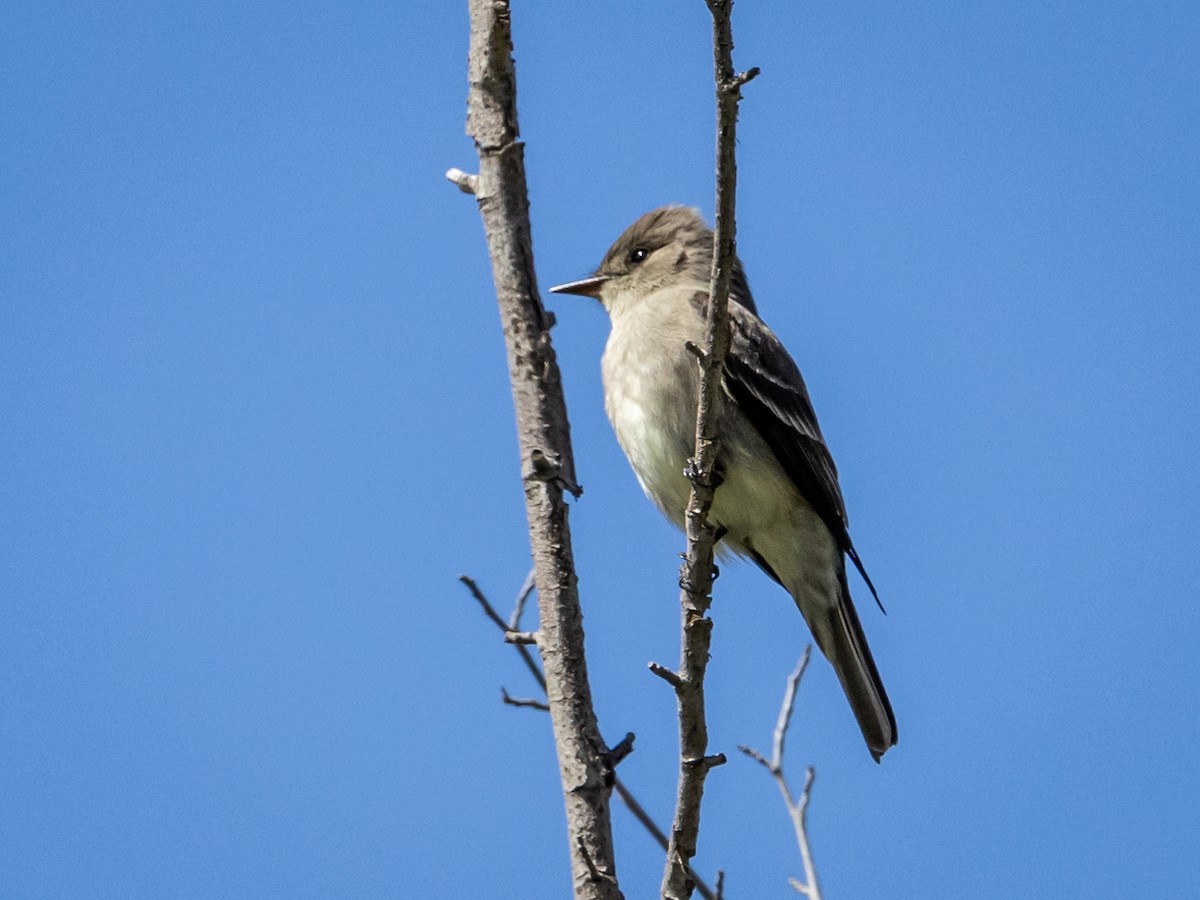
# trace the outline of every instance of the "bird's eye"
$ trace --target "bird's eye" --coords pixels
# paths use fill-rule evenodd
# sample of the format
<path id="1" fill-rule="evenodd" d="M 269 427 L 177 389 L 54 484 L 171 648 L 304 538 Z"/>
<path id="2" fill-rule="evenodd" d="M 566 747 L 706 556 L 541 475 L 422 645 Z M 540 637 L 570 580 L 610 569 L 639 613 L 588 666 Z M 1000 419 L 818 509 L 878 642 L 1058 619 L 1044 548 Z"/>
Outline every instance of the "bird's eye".
<path id="1" fill-rule="evenodd" d="M 630 251 L 628 258 L 630 264 L 637 264 L 643 261 L 649 255 L 649 251 L 644 247 L 637 247 Z"/>

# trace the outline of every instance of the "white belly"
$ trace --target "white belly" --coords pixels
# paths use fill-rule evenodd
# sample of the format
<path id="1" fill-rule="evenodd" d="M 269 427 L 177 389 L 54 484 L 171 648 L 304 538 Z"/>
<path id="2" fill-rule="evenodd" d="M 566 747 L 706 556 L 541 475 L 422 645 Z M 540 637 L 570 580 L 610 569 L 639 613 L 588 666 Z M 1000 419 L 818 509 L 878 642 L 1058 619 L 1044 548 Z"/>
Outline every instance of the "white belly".
<path id="1" fill-rule="evenodd" d="M 605 385 L 606 410 L 617 437 L 644 491 L 674 523 L 681 526 L 690 486 L 683 472 L 693 449 L 695 406 L 695 376 L 661 356 L 650 356 L 623 352 L 610 341 L 602 363 Z"/>
<path id="2" fill-rule="evenodd" d="M 606 409 L 617 437 L 645 493 L 676 526 L 682 528 L 691 485 L 683 472 L 694 449 L 698 364 L 681 345 L 675 352 L 653 336 L 661 331 L 648 317 L 631 314 L 617 318 L 602 360 Z M 808 595 L 824 604 L 836 595 L 836 585 L 829 582 L 838 551 L 832 538 L 757 431 L 735 410 L 727 406 L 719 430 L 724 481 L 716 492 L 710 520 L 727 531 L 720 548 L 741 555 L 755 554 L 768 563 L 794 596 Z"/>

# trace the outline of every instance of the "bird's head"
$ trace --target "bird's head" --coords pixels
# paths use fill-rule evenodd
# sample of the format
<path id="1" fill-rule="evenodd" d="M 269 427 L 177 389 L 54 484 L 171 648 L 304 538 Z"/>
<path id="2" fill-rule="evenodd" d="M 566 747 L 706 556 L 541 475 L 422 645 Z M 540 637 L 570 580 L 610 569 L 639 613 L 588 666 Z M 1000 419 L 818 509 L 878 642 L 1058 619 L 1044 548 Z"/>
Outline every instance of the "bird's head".
<path id="1" fill-rule="evenodd" d="M 553 287 L 550 292 L 588 296 L 598 299 L 611 315 L 627 305 L 641 302 L 666 287 L 690 287 L 707 291 L 711 275 L 713 235 L 696 209 L 679 206 L 665 206 L 644 214 L 617 239 L 591 277 Z M 732 292 L 738 301 L 750 307 L 740 264 L 735 264 Z"/>

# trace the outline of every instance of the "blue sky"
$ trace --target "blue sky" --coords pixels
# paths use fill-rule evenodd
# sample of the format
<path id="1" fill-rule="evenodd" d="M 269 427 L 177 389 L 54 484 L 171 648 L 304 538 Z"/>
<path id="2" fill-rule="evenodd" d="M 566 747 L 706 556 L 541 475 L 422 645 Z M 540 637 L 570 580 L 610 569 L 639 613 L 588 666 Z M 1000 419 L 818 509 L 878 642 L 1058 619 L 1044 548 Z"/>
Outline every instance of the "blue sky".
<path id="1" fill-rule="evenodd" d="M 441 175 L 475 163 L 464 125 L 467 24 L 464 4 L 9 4 L 0 15 L 0 788 L 0 884 L 10 897 L 565 897 L 568 880 L 557 773 L 545 717 L 499 704 L 500 687 L 530 695 L 535 687 L 455 579 L 470 572 L 506 612 L 530 563 L 504 354 L 478 213 Z M 810 828 L 827 897 L 1053 897 L 1193 896 L 1200 706 L 1196 697 L 1197 347 L 1200 343 L 1200 13 L 1194 3 L 741 4 L 735 13 L 736 63 L 763 67 L 741 106 L 739 244 L 762 313 L 801 363 L 840 471 L 856 540 L 890 613 L 859 605 L 899 719 L 900 746 L 872 765 L 828 666 L 815 661 L 802 688 L 788 759 L 794 779 L 818 767 Z M 709 16 L 699 0 L 655 4 L 517 4 L 514 20 L 537 263 L 542 287 L 587 274 L 628 221 L 666 201 L 713 209 Z M 639 736 L 621 777 L 666 822 L 674 783 L 674 700 L 644 663 L 677 659 L 676 565 L 682 541 L 642 497 L 603 416 L 598 366 L 607 321 L 588 300 L 551 297 L 584 497 L 571 509 L 593 687 L 604 734 Z M 787 596 L 750 566 L 727 566 L 718 584 L 710 696 L 713 749 L 768 745 L 783 685 L 808 637 Z M 784 896 L 801 867 L 775 787 L 753 763 L 738 757 L 711 775 L 698 868 L 726 869 L 730 897 Z M 613 814 L 626 896 L 653 896 L 662 856 L 621 808 Z"/>

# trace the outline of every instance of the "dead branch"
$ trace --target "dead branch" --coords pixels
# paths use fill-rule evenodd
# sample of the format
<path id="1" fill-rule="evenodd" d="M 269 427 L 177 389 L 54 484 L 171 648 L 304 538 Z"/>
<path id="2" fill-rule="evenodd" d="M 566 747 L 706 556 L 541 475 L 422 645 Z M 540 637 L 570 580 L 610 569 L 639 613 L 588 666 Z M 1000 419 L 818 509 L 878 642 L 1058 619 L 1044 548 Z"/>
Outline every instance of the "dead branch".
<path id="1" fill-rule="evenodd" d="M 549 712 L 549 705 L 543 701 L 532 698 L 519 698 L 511 696 L 506 689 L 502 688 L 502 701 L 504 704 L 520 708 L 529 708 Z"/>
<path id="2" fill-rule="evenodd" d="M 503 620 L 492 606 L 475 581 L 470 576 L 460 575 L 459 580 L 466 586 L 490 620 L 506 633 L 510 630 L 510 625 Z M 527 645 L 514 644 L 526 666 L 545 693 L 546 690 L 546 680 Z"/>
<path id="3" fill-rule="evenodd" d="M 628 733 L 624 739 L 609 751 L 605 761 L 612 770 L 611 777 L 613 789 L 632 814 L 664 851 L 668 849 L 669 842 L 667 837 L 630 790 L 624 784 L 616 774 L 615 767 L 633 750 L 634 734 Z M 469 590 L 490 620 L 506 635 L 512 625 L 519 624 L 520 614 L 531 590 L 528 578 L 518 594 L 517 607 L 507 623 L 501 618 L 476 582 L 468 576 L 462 575 L 458 578 Z M 519 653 L 544 693 L 547 683 L 526 645 L 512 644 Z M 720 893 L 715 893 L 697 873 L 689 867 L 689 877 L 695 882 L 696 890 L 704 900 L 718 900 Z M 548 706 L 535 701 L 512 698 L 502 687 L 502 701 L 509 705 L 548 710 Z"/>
<path id="4" fill-rule="evenodd" d="M 531 568 L 517 596 L 513 611 L 509 619 L 509 631 L 516 631 L 520 629 L 520 624 L 527 601 L 532 594 L 536 586 L 536 571 Z"/>
<path id="5" fill-rule="evenodd" d="M 661 667 L 653 670 L 673 684 L 677 698 L 681 757 L 675 813 L 661 890 L 664 900 L 687 900 L 695 887 L 687 872 L 697 847 L 703 791 L 708 770 L 725 759 L 722 755 L 709 756 L 703 681 L 707 666 L 713 622 L 707 617 L 715 571 L 712 557 L 717 533 L 707 519 L 717 485 L 714 475 L 719 448 L 717 429 L 721 375 L 729 348 L 728 295 L 735 255 L 736 125 L 740 88 L 759 73 L 755 68 L 739 76 L 732 66 L 731 0 L 706 0 L 713 19 L 714 72 L 717 106 L 717 147 L 716 210 L 713 263 L 704 348 L 695 348 L 701 373 L 695 434 L 695 453 L 686 471 L 692 487 L 686 513 L 687 554 L 680 573 L 682 628 L 681 666 L 671 679 Z"/>
<path id="6" fill-rule="evenodd" d="M 505 337 L 515 408 L 527 513 L 540 610 L 537 646 L 542 658 L 565 803 L 575 898 L 614 900 L 622 896 L 617 883 L 603 754 L 607 751 L 600 736 L 587 679 L 583 632 L 564 491 L 578 492 L 565 403 L 549 330 L 553 322 L 540 303 L 534 271 L 522 143 L 519 139 L 509 6 L 506 0 L 468 0 L 471 23 L 467 131 L 474 140 L 480 163 L 478 176 L 448 173 L 461 190 L 473 192 L 483 221 Z"/>
<path id="7" fill-rule="evenodd" d="M 811 766 L 807 767 L 805 781 L 799 800 L 795 799 L 783 769 L 785 743 L 794 709 L 797 689 L 809 662 L 812 648 L 810 643 L 806 648 L 797 668 L 789 677 L 773 737 L 773 752 L 769 762 L 761 753 L 747 746 L 739 745 L 739 750 L 766 768 L 776 782 L 791 819 L 805 871 L 806 882 L 802 883 L 793 878 L 788 881 L 795 890 L 812 900 L 821 900 L 821 894 L 807 832 L 807 810 L 816 773 Z"/>

